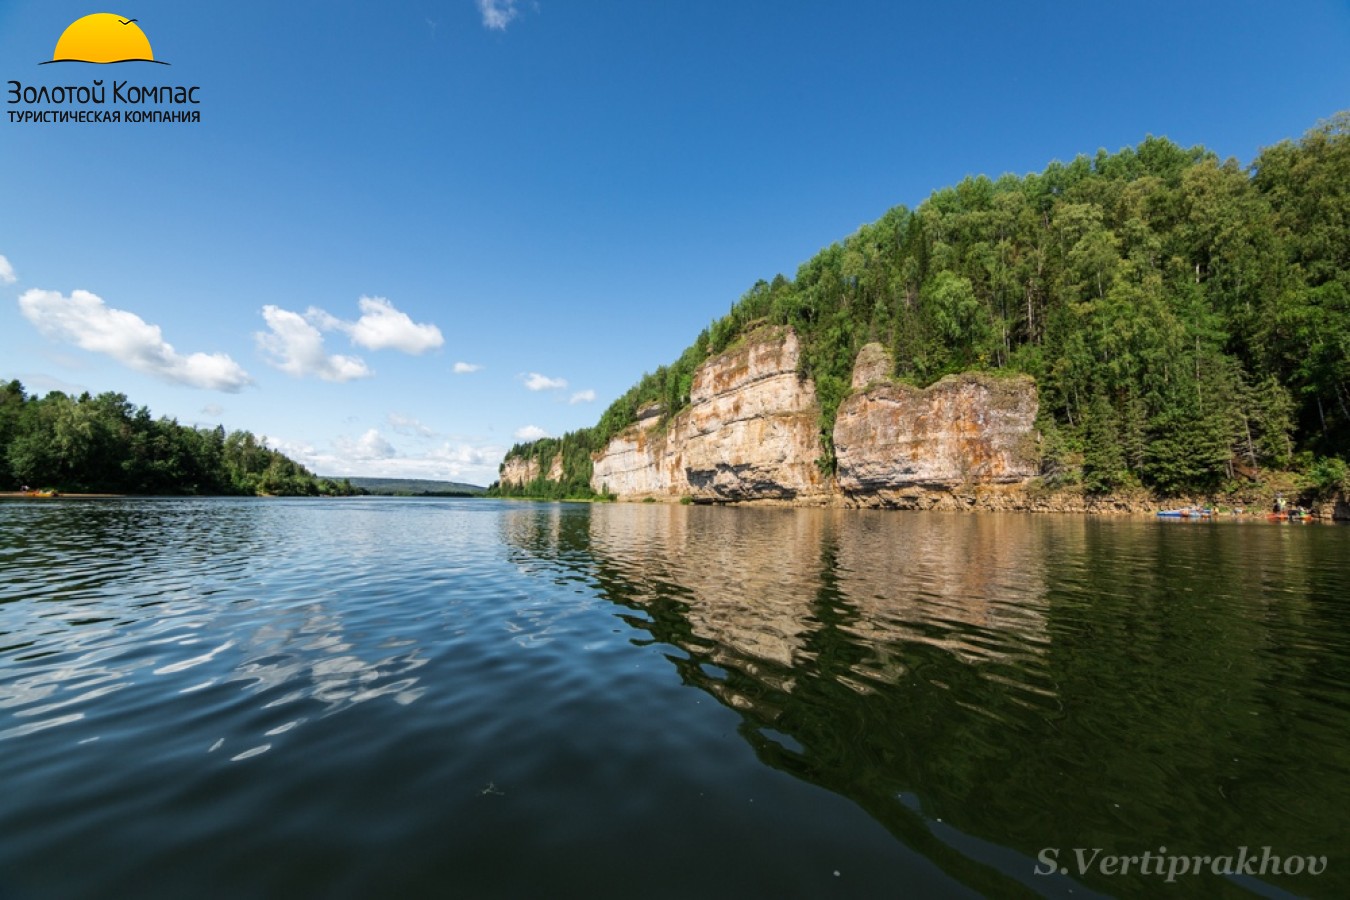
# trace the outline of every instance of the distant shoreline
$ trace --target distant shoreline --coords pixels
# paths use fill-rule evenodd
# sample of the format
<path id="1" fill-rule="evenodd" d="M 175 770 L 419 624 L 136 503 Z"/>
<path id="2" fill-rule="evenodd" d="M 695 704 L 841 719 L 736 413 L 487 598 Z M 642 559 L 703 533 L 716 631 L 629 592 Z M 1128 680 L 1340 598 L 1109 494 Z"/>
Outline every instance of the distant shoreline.
<path id="1" fill-rule="evenodd" d="M 132 495 L 112 493 L 56 492 L 44 495 L 40 493 L 17 491 L 12 492 L 0 492 L 0 499 L 115 499 L 127 497 Z"/>
<path id="2" fill-rule="evenodd" d="M 495 499 L 544 503 L 603 503 L 681 505 L 757 508 L 865 509 L 915 512 L 928 511 L 1081 515 L 1097 517 L 1138 516 L 1156 518 L 1159 512 L 1178 509 L 1213 510 L 1212 514 L 1181 517 L 1180 521 L 1241 520 L 1267 520 L 1273 511 L 1261 498 L 1252 498 L 1253 502 L 1238 502 L 1232 498 L 1215 502 L 1189 497 L 1165 497 L 1114 495 L 1087 495 L 1068 491 L 1023 493 L 987 486 L 969 493 L 934 492 L 905 499 L 910 502 L 878 502 L 876 498 L 848 498 L 832 495 L 792 498 L 705 499 L 667 495 L 631 495 L 614 498 L 557 498 L 508 496 Z M 1350 504 L 1342 497 L 1313 504 L 1303 518 L 1319 522 L 1350 521 Z"/>
<path id="3" fill-rule="evenodd" d="M 337 495 L 269 494 L 197 494 L 76 492 L 56 491 L 50 494 L 18 491 L 2 491 L 0 495 L 0 500 L 121 499 L 353 499 L 365 497 L 431 499 L 462 498 L 473 499 L 484 497 L 483 493 L 451 492 L 408 494 L 384 494 L 369 492 L 363 494 Z"/>
<path id="4" fill-rule="evenodd" d="M 763 498 L 734 501 L 715 501 L 697 500 L 686 502 L 674 497 L 588 498 L 494 497 L 478 494 L 369 494 L 334 497 L 297 495 L 151 494 L 60 492 L 46 496 L 20 491 L 0 492 L 0 500 L 216 499 L 487 499 L 529 503 L 624 504 L 692 505 L 734 508 L 853 509 L 868 509 L 904 512 L 1015 513 L 1157 518 L 1159 510 L 1200 505 L 1181 502 L 1121 502 L 1119 498 L 1107 497 L 1096 503 L 1041 503 L 1022 505 L 1008 505 L 979 503 L 923 506 L 875 505 L 767 499 Z M 1263 507 L 1236 508 L 1220 504 L 1210 515 L 1185 517 L 1179 521 L 1268 521 L 1271 512 Z M 1325 503 L 1306 514 L 1304 518 L 1312 522 L 1328 523 L 1350 521 L 1341 504 Z"/>

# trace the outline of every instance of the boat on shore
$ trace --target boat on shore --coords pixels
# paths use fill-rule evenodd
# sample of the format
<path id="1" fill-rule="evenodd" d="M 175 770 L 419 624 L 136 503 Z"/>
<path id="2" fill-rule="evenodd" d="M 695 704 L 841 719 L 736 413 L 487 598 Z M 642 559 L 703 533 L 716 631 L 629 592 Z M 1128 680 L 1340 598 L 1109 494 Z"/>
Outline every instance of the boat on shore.
<path id="1" fill-rule="evenodd" d="M 1193 518 L 1200 519 L 1212 518 L 1216 514 L 1214 508 L 1186 507 L 1170 510 L 1161 510 L 1156 513 L 1157 517 L 1189 519 Z"/>
<path id="2" fill-rule="evenodd" d="M 1300 510 L 1292 510 L 1290 511 L 1272 512 L 1266 514 L 1266 519 L 1270 521 L 1309 522 L 1314 518 L 1310 513 Z"/>

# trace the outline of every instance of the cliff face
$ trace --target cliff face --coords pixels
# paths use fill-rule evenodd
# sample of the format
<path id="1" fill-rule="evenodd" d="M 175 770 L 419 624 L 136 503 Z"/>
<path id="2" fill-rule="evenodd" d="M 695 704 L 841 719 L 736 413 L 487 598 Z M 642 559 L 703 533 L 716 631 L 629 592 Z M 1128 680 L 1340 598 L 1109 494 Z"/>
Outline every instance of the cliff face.
<path id="1" fill-rule="evenodd" d="M 505 460 L 499 472 L 499 481 L 504 486 L 520 487 L 536 480 L 544 470 L 537 458 L 524 459 L 519 458 Z M 546 475 L 547 479 L 560 482 L 564 476 L 562 453 L 556 453 L 549 462 Z"/>
<path id="2" fill-rule="evenodd" d="M 706 363 L 694 374 L 690 409 L 675 420 L 671 435 L 676 443 L 677 466 L 683 468 L 693 497 L 710 499 L 804 499 L 825 493 L 826 484 L 815 461 L 823 454 L 818 437 L 818 410 L 814 383 L 797 375 L 801 351 L 796 333 L 788 329 L 780 334 L 767 334 Z"/>
<path id="3" fill-rule="evenodd" d="M 687 482 L 682 471 L 675 468 L 673 455 L 666 453 L 666 435 L 654 432 L 655 420 L 640 421 L 611 440 L 602 455 L 594 461 L 591 488 L 598 493 L 612 493 L 622 498 L 640 498 L 650 496 L 679 496 L 687 492 Z"/>
<path id="4" fill-rule="evenodd" d="M 499 482 L 505 486 L 522 486 L 533 481 L 539 476 L 540 466 L 537 459 L 512 458 L 505 460 L 499 472 Z"/>
<path id="5" fill-rule="evenodd" d="M 595 462 L 591 484 L 594 491 L 615 493 L 623 498 L 690 496 L 697 500 L 726 501 L 769 499 L 801 501 L 826 498 L 828 486 L 815 463 L 822 453 L 817 436 L 818 413 L 813 382 L 797 375 L 800 352 L 797 336 L 790 330 L 768 330 L 748 337 L 744 344 L 704 363 L 696 372 L 691 389 L 691 406 L 659 428 L 657 417 L 651 414 L 614 438 Z"/>
<path id="6" fill-rule="evenodd" d="M 891 357 L 878 343 L 865 346 L 856 360 L 851 394 L 839 408 L 834 434 L 838 479 L 823 477 L 817 462 L 824 453 L 818 435 L 820 413 L 813 381 L 799 377 L 800 344 L 792 329 L 762 329 L 736 347 L 706 362 L 694 374 L 689 408 L 665 421 L 659 405 L 640 409 L 637 422 L 611 440 L 594 459 L 591 489 L 626 499 L 689 497 L 704 502 L 767 501 L 883 506 L 963 506 L 971 490 L 1014 485 L 1036 474 L 1038 461 L 1034 421 L 1038 407 L 1034 383 L 1027 377 L 1001 378 L 971 374 L 948 377 L 923 390 L 891 382 Z M 503 485 L 523 485 L 545 474 L 556 481 L 562 479 L 561 457 L 549 461 L 509 460 L 500 471 Z"/>
<path id="7" fill-rule="evenodd" d="M 1019 482 L 1037 473 L 1034 425 L 1037 407 L 1034 383 L 1028 378 L 996 378 L 980 375 L 952 376 L 922 390 L 890 382 L 891 360 L 880 344 L 868 344 L 857 357 L 852 394 L 840 407 L 834 434 L 838 469 L 837 483 L 822 477 L 817 462 L 823 452 L 818 438 L 819 411 L 813 383 L 796 375 L 801 354 L 798 338 L 791 330 L 771 330 L 752 336 L 743 345 L 706 362 L 695 374 L 690 407 L 660 427 L 659 408 L 643 409 L 636 424 L 614 438 L 594 462 L 592 489 L 627 499 L 686 496 L 707 501 L 768 500 L 911 506 L 960 505 L 953 492 L 962 488 Z"/>
<path id="8" fill-rule="evenodd" d="M 862 505 L 928 506 L 933 491 L 950 493 L 965 487 L 1021 482 L 1037 474 L 1040 461 L 1034 427 L 1038 404 L 1034 381 L 1028 376 L 998 377 L 974 373 L 948 376 L 924 389 L 891 382 L 882 373 L 889 373 L 890 364 L 879 344 L 862 349 L 852 378 L 855 392 L 841 403 L 834 431 L 838 487 L 843 494 Z"/>

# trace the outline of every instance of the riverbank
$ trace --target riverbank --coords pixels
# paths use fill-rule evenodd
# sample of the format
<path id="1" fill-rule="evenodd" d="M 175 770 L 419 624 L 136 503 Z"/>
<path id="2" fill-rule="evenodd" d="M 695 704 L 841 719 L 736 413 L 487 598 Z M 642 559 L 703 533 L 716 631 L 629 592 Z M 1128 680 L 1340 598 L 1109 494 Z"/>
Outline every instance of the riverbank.
<path id="1" fill-rule="evenodd" d="M 274 498 L 308 497 L 314 496 L 326 499 L 358 495 L 301 495 L 260 493 L 252 495 L 246 494 L 169 494 L 161 493 L 141 494 L 55 491 L 49 492 L 33 492 L 0 492 L 0 500 L 46 500 L 57 499 L 66 500 L 129 499 L 167 498 L 178 499 L 235 498 L 245 497 Z"/>
<path id="2" fill-rule="evenodd" d="M 21 492 L 0 492 L 0 500 L 45 499 L 116 499 L 130 496 L 125 494 L 107 493 L 59 492 L 60 491 Z"/>
<path id="3" fill-rule="evenodd" d="M 1116 515 L 1152 515 L 1162 511 L 1189 508 L 1214 509 L 1220 517 L 1246 517 L 1263 520 L 1272 510 L 1275 493 L 1268 489 L 1209 496 L 1159 496 L 1147 491 L 1096 494 L 1073 488 L 1053 488 L 1034 480 L 1023 483 L 999 485 L 977 485 L 939 489 L 919 488 L 862 494 L 847 494 L 836 491 L 804 498 L 767 498 L 714 502 L 695 499 L 691 502 L 712 505 L 743 506 L 824 507 L 872 509 L 982 511 Z M 1302 502 L 1312 518 L 1329 521 L 1350 521 L 1350 500 L 1343 494 L 1322 502 Z M 690 502 L 689 498 L 650 494 L 620 497 L 617 502 Z M 1297 494 L 1284 493 L 1291 506 L 1297 503 Z"/>

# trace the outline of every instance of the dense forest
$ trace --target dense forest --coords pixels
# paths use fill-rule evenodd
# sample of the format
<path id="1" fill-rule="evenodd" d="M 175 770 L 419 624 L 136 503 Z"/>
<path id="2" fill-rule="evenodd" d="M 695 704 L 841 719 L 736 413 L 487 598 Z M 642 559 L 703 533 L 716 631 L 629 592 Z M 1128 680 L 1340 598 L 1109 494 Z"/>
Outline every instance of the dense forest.
<path id="1" fill-rule="evenodd" d="M 821 405 L 822 470 L 833 472 L 832 429 L 858 349 L 879 340 L 893 350 L 897 378 L 921 386 L 961 370 L 1008 370 L 1033 375 L 1040 389 L 1044 479 L 1098 493 L 1140 486 L 1166 493 L 1213 492 L 1258 482 L 1275 472 L 1295 472 L 1313 491 L 1345 488 L 1350 447 L 1350 112 L 1342 112 L 1293 141 L 1266 148 L 1247 169 L 1198 146 L 1188 149 L 1151 136 L 1136 147 L 1051 164 L 1041 174 L 972 177 L 934 194 L 912 211 L 900 206 L 804 263 L 794 277 L 758 282 L 673 363 L 646 374 L 588 429 L 511 448 L 508 457 L 538 457 L 546 464 L 559 449 L 564 453 L 564 483 L 539 482 L 503 492 L 540 496 L 588 495 L 591 457 L 653 401 L 670 416 L 687 406 L 695 367 L 762 323 L 791 325 L 803 340 L 803 375 L 814 379 Z"/>
<path id="2" fill-rule="evenodd" d="M 344 495 L 359 492 L 345 481 L 321 480 L 278 451 L 268 448 L 250 432 L 186 427 L 169 418 L 154 419 L 144 406 L 136 408 L 122 394 L 110 392 L 73 398 L 57 390 L 41 398 L 28 396 L 18 380 L 0 385 L 0 491 L 23 487 L 72 491 L 150 494 L 242 495 Z"/>

